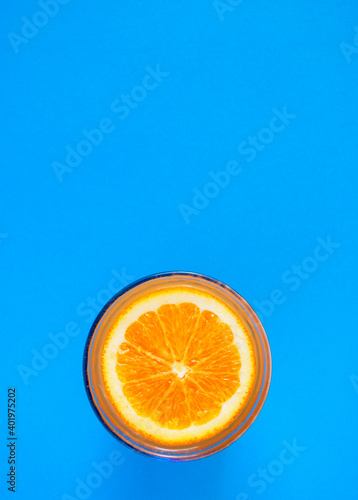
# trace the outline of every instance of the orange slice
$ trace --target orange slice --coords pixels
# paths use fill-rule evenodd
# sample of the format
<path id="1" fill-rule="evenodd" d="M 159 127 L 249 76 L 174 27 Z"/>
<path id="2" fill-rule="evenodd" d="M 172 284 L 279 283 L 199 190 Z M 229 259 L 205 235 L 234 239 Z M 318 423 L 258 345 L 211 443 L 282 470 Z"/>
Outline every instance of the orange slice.
<path id="1" fill-rule="evenodd" d="M 229 425 L 244 406 L 253 387 L 256 371 L 256 365 L 253 345 L 251 339 L 239 317 L 221 301 L 206 292 L 185 287 L 163 289 L 140 298 L 124 309 L 109 332 L 102 350 L 102 370 L 106 391 L 114 407 L 126 424 L 138 433 L 158 443 L 170 445 L 177 445 L 193 443 L 213 436 Z"/>

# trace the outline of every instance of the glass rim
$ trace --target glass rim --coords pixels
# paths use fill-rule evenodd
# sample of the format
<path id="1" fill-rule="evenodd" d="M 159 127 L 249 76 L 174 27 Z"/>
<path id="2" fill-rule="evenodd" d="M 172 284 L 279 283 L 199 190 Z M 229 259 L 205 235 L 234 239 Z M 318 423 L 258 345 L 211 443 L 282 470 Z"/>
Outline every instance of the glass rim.
<path id="1" fill-rule="evenodd" d="M 245 299 L 233 289 L 219 280 L 199 273 L 184 271 L 168 271 L 149 275 L 134 281 L 120 290 L 109 299 L 99 312 L 90 329 L 85 344 L 83 359 L 83 374 L 86 393 L 92 407 L 97 417 L 105 428 L 119 441 L 130 448 L 146 456 L 167 460 L 176 461 L 192 460 L 209 456 L 225 448 L 240 437 L 251 425 L 259 414 L 266 399 L 270 384 L 272 365 L 269 343 L 264 329 L 259 318 L 253 309 Z M 260 380 L 255 380 L 256 390 L 252 390 L 248 400 L 229 426 L 207 440 L 200 441 L 192 445 L 180 446 L 162 446 L 148 440 L 146 444 L 141 443 L 143 437 L 132 430 L 134 437 L 124 433 L 111 421 L 99 402 L 91 371 L 92 351 L 94 342 L 101 329 L 101 323 L 114 305 L 121 302 L 127 294 L 136 289 L 141 285 L 164 281 L 171 279 L 185 279 L 199 280 L 208 286 L 216 287 L 219 293 L 225 294 L 232 299 L 241 307 L 248 322 L 253 327 L 251 332 L 257 342 L 257 347 L 260 352 L 256 352 L 255 356 L 260 355 L 264 365 L 257 370 L 260 375 Z M 245 417 L 242 421 L 237 422 L 244 413 Z M 206 441 L 212 442 L 210 446 L 205 446 Z M 234 428 L 228 433 L 224 432 L 231 427 Z M 217 441 L 214 439 L 222 435 L 222 439 Z M 195 451 L 188 451 L 193 447 Z M 117 414 L 118 419 L 122 418 Z"/>

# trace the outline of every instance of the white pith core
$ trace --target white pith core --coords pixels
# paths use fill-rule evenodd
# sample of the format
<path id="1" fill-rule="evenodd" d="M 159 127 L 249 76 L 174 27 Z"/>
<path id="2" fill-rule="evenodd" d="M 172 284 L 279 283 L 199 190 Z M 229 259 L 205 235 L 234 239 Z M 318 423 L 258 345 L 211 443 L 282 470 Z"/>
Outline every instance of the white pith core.
<path id="1" fill-rule="evenodd" d="M 190 369 L 181 363 L 179 362 L 175 362 L 172 367 L 172 369 L 173 373 L 177 374 L 177 376 L 181 379 L 183 378 Z"/>

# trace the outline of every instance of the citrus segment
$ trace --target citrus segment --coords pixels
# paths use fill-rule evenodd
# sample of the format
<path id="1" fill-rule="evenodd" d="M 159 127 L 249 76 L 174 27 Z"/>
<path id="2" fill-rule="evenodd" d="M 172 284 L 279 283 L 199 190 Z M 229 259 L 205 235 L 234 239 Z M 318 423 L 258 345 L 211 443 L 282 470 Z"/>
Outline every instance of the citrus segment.
<path id="1" fill-rule="evenodd" d="M 171 365 L 166 362 L 165 361 L 150 355 L 142 351 L 128 342 L 125 342 L 120 345 L 117 358 L 117 365 L 116 370 L 118 377 L 121 382 L 126 382 L 142 380 L 167 372 L 171 372 Z"/>
<path id="2" fill-rule="evenodd" d="M 172 348 L 172 354 L 175 361 L 179 362 L 183 360 L 183 355 L 191 339 L 195 332 L 197 323 L 200 315 L 200 309 L 192 303 L 183 303 L 181 304 L 169 304 L 161 306 L 158 310 L 158 315 L 165 329 L 167 338 Z"/>
<path id="3" fill-rule="evenodd" d="M 127 329 L 125 338 L 129 342 L 141 349 L 155 356 L 172 361 L 172 357 L 170 351 L 170 347 L 166 340 L 163 329 L 157 314 L 153 311 L 149 311 L 139 317 L 138 320 L 131 324 Z"/>

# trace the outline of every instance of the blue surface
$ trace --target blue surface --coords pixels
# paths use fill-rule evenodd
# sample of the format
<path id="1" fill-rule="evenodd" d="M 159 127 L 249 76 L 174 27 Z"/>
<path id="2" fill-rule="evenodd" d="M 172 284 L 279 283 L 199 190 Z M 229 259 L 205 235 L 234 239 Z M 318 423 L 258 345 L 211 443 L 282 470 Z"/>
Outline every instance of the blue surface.
<path id="1" fill-rule="evenodd" d="M 52 6 L 51 16 L 47 21 L 39 2 L 31 0 L 5 4 L 0 22 L 3 77 L 0 83 L 3 104 L 1 210 L 0 233 L 3 351 L 1 390 L 3 404 L 2 499 L 12 494 L 6 490 L 6 388 L 17 387 L 17 499 L 81 498 L 246 500 L 250 499 L 357 498 L 358 344 L 356 329 L 356 230 L 357 210 L 358 10 L 356 1 L 278 1 L 265 4 L 247 1 L 164 3 L 153 2 L 87 2 L 73 0 Z M 273 353 L 273 374 L 270 393 L 260 416 L 242 438 L 218 455 L 191 463 L 165 463 L 140 456 L 118 444 L 98 421 L 87 400 L 82 381 L 82 354 L 87 334 L 97 309 L 122 285 L 148 274 L 175 269 L 199 272 L 228 283 L 260 311 Z M 66 145 L 88 155 L 66 158 Z M 99 476 L 94 464 L 112 460 Z M 92 145 L 81 140 L 100 125 L 103 132 L 92 132 Z M 80 481 L 88 481 L 94 488 L 78 488 Z M 63 349 L 48 347 L 55 337 Z M 128 105 L 120 102 L 127 95 L 132 94 Z M 50 359 L 37 358 L 43 351 Z M 28 25 L 32 18 L 40 27 Z"/>

